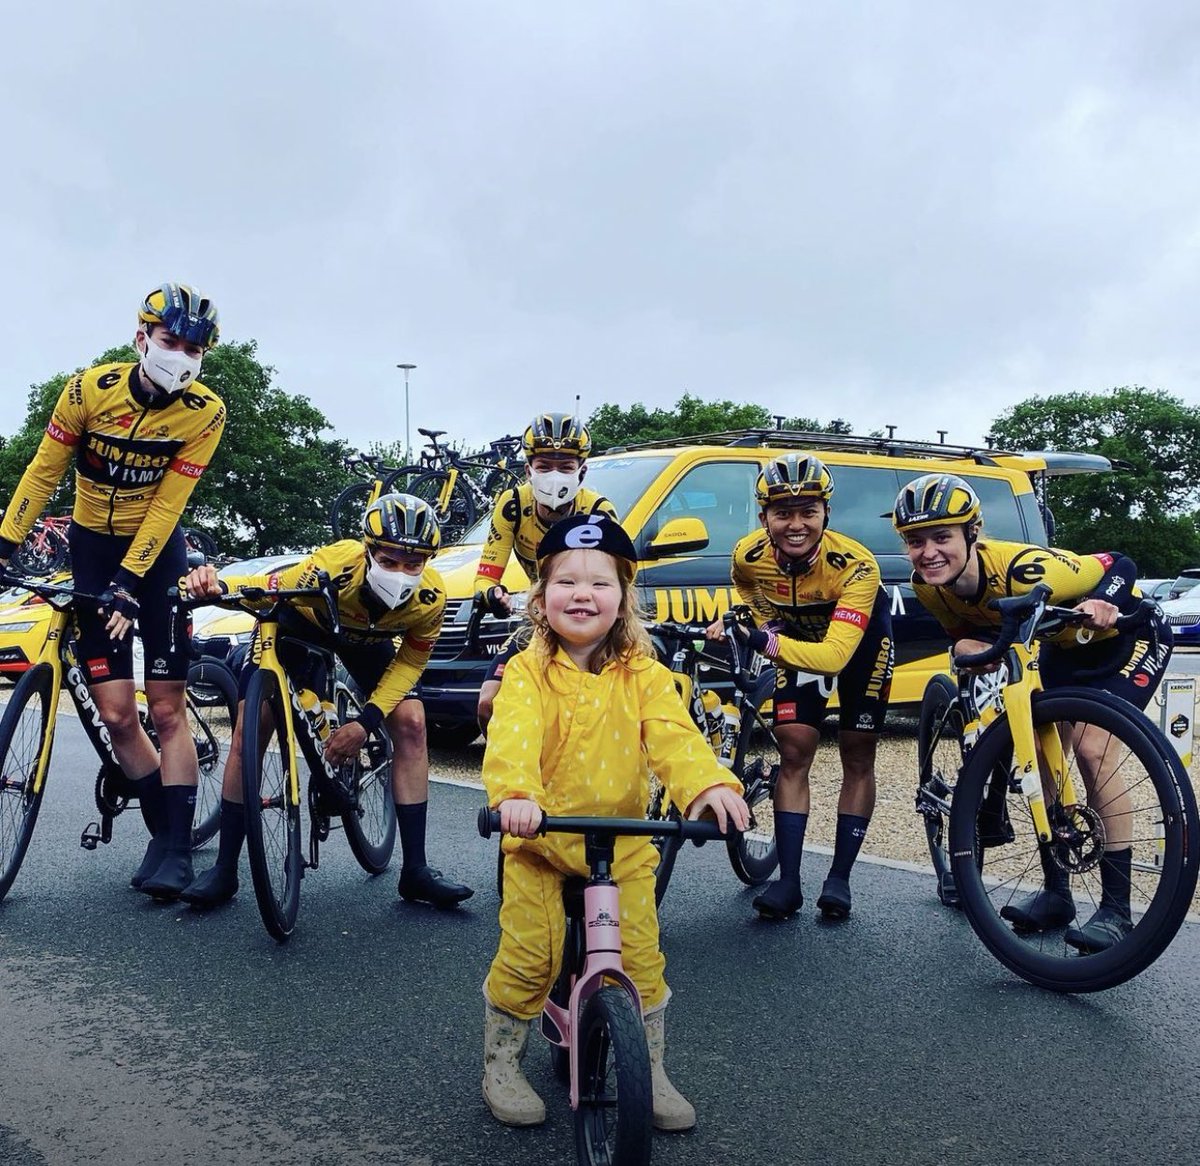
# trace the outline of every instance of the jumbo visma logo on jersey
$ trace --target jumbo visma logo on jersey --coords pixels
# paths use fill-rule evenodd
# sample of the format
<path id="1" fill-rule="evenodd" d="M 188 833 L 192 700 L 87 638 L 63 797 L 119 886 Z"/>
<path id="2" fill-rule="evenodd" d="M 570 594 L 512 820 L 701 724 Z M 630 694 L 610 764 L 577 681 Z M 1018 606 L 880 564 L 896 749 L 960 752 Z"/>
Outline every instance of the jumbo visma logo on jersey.
<path id="1" fill-rule="evenodd" d="M 182 442 L 174 441 L 115 437 L 111 435 L 89 433 L 79 452 L 77 466 L 83 476 L 100 484 L 121 487 L 133 487 L 156 483 L 163 478 Z M 181 463 L 178 469 L 184 474 L 189 468 Z M 200 467 L 196 467 L 197 471 L 193 476 L 199 476 Z"/>

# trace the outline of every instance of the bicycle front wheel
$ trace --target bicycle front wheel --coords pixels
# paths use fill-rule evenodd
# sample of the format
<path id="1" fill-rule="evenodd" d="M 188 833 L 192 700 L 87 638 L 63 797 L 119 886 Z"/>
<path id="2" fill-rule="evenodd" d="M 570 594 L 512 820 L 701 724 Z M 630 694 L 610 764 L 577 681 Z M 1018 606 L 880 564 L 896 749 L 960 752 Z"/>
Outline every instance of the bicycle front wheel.
<path id="1" fill-rule="evenodd" d="M 771 725 L 759 711 L 772 699 L 775 686 L 774 672 L 764 675 L 745 705 L 732 770 L 743 784 L 751 816 L 749 828 L 743 833 L 731 835 L 726 841 L 730 862 L 737 877 L 748 886 L 758 886 L 768 881 L 778 865 L 774 820 L 774 795 L 780 768 L 779 747 Z"/>
<path id="2" fill-rule="evenodd" d="M 43 759 L 49 765 L 52 738 L 48 734 L 51 703 L 58 696 L 53 690 L 53 672 L 50 665 L 42 663 L 27 670 L 18 682 L 0 720 L 0 901 L 7 894 L 19 870 L 35 827 L 45 787 L 34 790 L 35 780 Z"/>
<path id="3" fill-rule="evenodd" d="M 391 789 L 391 748 L 385 732 L 378 730 L 370 735 L 359 755 L 341 768 L 339 775 L 348 804 L 342 818 L 347 840 L 356 859 L 364 870 L 373 876 L 387 870 L 393 852 L 397 827 L 396 812 Z M 339 684 L 336 695 L 336 704 L 340 725 L 359 714 L 360 704 L 346 686 Z"/>
<path id="4" fill-rule="evenodd" d="M 646 1166 L 650 1162 L 652 1133 L 652 1100 L 649 1055 L 641 1016 L 628 992 L 612 985 L 599 990 L 587 1000 L 580 1017 L 578 1039 L 579 1101 L 575 1116 L 577 1155 L 580 1163 Z"/>
<path id="5" fill-rule="evenodd" d="M 285 734 L 282 696 L 275 673 L 260 669 L 251 678 L 244 706 L 245 722 L 242 735 L 242 756 L 247 848 L 255 895 L 266 929 L 277 941 L 284 942 L 293 931 L 298 912 L 302 870 L 300 804 L 293 796 L 288 778 L 290 752 Z"/>
<path id="6" fill-rule="evenodd" d="M 1035 694 L 1032 716 L 1036 727 L 1055 726 L 1062 737 L 1078 805 L 1049 804 L 1053 839 L 1040 849 L 1028 804 L 1017 782 L 1002 779 L 1012 761 L 1012 734 L 1006 715 L 984 731 L 961 774 L 950 812 L 950 842 L 953 875 L 970 925 L 999 962 L 1032 983 L 1055 991 L 1086 992 L 1108 989 L 1138 975 L 1162 953 L 1181 926 L 1196 887 L 1198 812 L 1184 769 L 1147 717 L 1126 702 L 1082 688 Z M 1076 917 L 1067 925 L 1034 932 L 1010 923 L 1017 900 L 1041 889 L 1050 873 L 1068 884 Z M 1079 929 L 1103 902 L 1123 917 L 1122 934 L 1101 950 L 1091 946 Z"/>
<path id="7" fill-rule="evenodd" d="M 958 906 L 958 898 L 951 871 L 949 844 L 949 822 L 951 801 L 963 761 L 964 718 L 957 686 L 947 675 L 934 675 L 927 684 L 921 703 L 917 740 L 918 760 L 918 786 L 915 806 L 922 819 L 937 882 L 938 898 L 944 905 Z"/>
<path id="8" fill-rule="evenodd" d="M 409 492 L 427 502 L 434 510 L 441 528 L 444 543 L 453 544 L 459 541 L 476 521 L 476 508 L 468 488 L 460 473 L 451 490 L 449 486 L 449 474 L 444 471 L 432 471 L 421 476 L 410 483 Z"/>
<path id="9" fill-rule="evenodd" d="M 199 772 L 191 848 L 197 849 L 214 836 L 219 827 L 223 777 L 237 714 L 237 683 L 230 669 L 218 660 L 203 660 L 192 663 L 188 670 L 185 694 L 187 720 L 197 752 Z"/>

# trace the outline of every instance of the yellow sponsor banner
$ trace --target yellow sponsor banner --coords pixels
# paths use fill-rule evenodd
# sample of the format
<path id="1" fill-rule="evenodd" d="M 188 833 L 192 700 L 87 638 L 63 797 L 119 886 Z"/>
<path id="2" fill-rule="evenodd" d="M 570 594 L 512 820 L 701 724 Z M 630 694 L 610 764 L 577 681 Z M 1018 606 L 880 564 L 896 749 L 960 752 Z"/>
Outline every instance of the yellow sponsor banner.
<path id="1" fill-rule="evenodd" d="M 1192 759 L 1196 689 L 1196 678 L 1166 678 L 1163 683 L 1160 698 L 1160 727 L 1180 757 L 1184 766 L 1189 767 Z"/>

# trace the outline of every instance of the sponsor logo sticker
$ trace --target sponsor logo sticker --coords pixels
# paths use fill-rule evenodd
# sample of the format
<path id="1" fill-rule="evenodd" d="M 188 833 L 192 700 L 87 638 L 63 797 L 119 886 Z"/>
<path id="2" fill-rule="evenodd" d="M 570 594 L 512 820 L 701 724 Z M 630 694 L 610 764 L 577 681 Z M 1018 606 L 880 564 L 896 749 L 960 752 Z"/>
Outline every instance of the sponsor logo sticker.
<path id="1" fill-rule="evenodd" d="M 107 658 L 101 657 L 102 658 L 91 659 L 86 662 L 89 675 L 93 680 L 108 677 L 110 674 L 110 668 Z"/>

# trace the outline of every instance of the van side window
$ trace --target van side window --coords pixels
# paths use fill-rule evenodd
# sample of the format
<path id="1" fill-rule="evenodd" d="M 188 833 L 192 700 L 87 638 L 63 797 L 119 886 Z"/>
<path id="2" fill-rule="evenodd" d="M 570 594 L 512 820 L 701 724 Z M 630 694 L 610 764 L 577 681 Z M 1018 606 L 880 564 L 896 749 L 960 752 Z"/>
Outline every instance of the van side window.
<path id="1" fill-rule="evenodd" d="M 689 516 L 701 519 L 706 526 L 710 540 L 703 556 L 730 557 L 734 546 L 739 539 L 759 527 L 754 491 L 759 467 L 754 463 L 730 462 L 701 465 L 690 471 L 670 492 L 647 525 L 647 530 L 657 532 L 672 518 Z"/>

